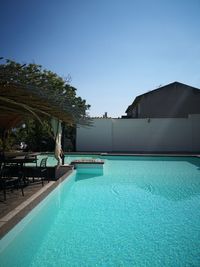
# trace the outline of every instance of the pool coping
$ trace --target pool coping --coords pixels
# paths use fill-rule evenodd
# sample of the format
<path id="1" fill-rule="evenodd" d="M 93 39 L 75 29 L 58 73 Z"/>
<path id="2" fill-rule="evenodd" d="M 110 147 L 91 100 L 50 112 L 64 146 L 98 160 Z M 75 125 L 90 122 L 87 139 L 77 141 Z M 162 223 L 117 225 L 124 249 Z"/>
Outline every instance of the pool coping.
<path id="1" fill-rule="evenodd" d="M 69 175 L 73 172 L 73 170 L 69 170 L 68 172 L 63 175 L 56 181 L 50 181 L 50 182 L 46 184 L 38 191 L 29 198 L 14 209 L 1 218 L 0 219 L 0 239 L 1 239 L 18 223 L 33 209 L 46 197 L 61 183 L 66 179 L 70 176 Z"/>
<path id="2" fill-rule="evenodd" d="M 67 152 L 65 151 L 64 153 L 65 157 L 72 155 L 91 155 L 110 156 L 150 156 L 155 157 L 153 156 L 164 157 L 170 156 L 179 157 L 200 157 L 200 151 L 193 152 L 187 151 L 158 151 L 160 152 L 156 151 L 129 151 L 131 152 L 123 151 L 108 152 L 104 151 L 85 151 Z M 43 154 L 51 154 L 54 152 L 43 152 L 45 153 L 40 153 Z"/>
<path id="3" fill-rule="evenodd" d="M 189 153 L 173 153 L 169 152 L 169 153 L 164 152 L 166 153 L 148 152 L 150 153 L 144 152 L 133 153 L 123 152 L 70 152 L 68 153 L 69 154 L 65 153 L 65 157 L 72 155 L 88 155 L 105 156 L 129 156 L 154 157 L 195 157 L 200 158 L 200 152 L 196 153 L 193 152 Z"/>

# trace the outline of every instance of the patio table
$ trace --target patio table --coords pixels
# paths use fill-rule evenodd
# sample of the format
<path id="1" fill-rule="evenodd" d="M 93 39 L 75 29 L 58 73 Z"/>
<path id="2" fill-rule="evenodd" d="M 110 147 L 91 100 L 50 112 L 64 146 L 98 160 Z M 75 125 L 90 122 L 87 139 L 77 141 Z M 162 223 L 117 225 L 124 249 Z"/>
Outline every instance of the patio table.
<path id="1" fill-rule="evenodd" d="M 19 156 L 12 158 L 6 158 L 0 161 L 0 163 L 6 164 L 9 167 L 13 168 L 18 167 L 19 173 L 23 180 L 25 184 L 28 184 L 29 182 L 28 178 L 27 180 L 26 177 L 24 167 L 26 163 L 36 163 L 37 161 L 37 157 L 35 156 L 30 155 L 30 157 L 23 156 Z"/>

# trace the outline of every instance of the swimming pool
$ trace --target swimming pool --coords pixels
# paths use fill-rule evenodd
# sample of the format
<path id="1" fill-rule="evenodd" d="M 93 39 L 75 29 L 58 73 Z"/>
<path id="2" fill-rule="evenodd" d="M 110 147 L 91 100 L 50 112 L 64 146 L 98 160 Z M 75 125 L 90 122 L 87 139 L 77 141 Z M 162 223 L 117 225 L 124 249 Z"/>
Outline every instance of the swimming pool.
<path id="1" fill-rule="evenodd" d="M 105 161 L 103 173 L 95 172 L 87 174 L 87 170 L 81 173 L 75 172 L 57 188 L 36 208 L 0 241 L 1 249 L 1 266 L 33 266 L 156 266 L 200 266 L 200 162 L 199 158 L 185 157 L 120 157 L 102 156 Z"/>

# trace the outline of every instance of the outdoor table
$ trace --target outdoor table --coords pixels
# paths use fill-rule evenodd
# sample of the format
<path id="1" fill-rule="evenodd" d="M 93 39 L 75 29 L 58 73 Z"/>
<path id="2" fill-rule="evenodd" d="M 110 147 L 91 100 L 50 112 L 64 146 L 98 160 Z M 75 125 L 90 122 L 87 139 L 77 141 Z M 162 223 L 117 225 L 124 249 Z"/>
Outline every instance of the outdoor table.
<path id="1" fill-rule="evenodd" d="M 6 164 L 12 168 L 13 166 L 13 168 L 18 166 L 19 168 L 19 174 L 23 176 L 22 177 L 24 181 L 25 184 L 28 184 L 29 182 L 28 178 L 27 180 L 25 176 L 24 165 L 26 163 L 34 163 L 38 160 L 37 159 L 34 155 L 34 157 L 30 155 L 30 157 L 23 156 L 19 156 L 12 158 L 6 158 L 2 160 L 1 159 L 1 163 Z"/>
<path id="2" fill-rule="evenodd" d="M 27 163 L 31 163 L 35 162 L 36 158 L 35 160 L 35 157 L 31 157 L 31 156 L 27 158 L 28 157 L 22 156 L 16 156 L 18 157 L 4 159 L 2 162 L 10 164 L 19 164 L 22 168 L 24 164 Z"/>

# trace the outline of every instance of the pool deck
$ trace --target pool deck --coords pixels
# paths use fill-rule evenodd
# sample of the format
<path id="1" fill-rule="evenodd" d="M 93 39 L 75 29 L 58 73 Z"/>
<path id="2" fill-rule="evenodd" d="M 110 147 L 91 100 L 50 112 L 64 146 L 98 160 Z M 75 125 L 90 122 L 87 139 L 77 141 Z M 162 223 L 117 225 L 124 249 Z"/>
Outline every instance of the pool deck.
<path id="1" fill-rule="evenodd" d="M 24 195 L 23 197 L 20 190 L 15 190 L 12 192 L 6 194 L 7 200 L 3 202 L 3 193 L 4 192 L 0 191 L 0 239 L 20 221 L 40 202 L 52 191 L 63 181 L 72 173 L 72 170 L 68 170 L 68 172 L 66 173 L 56 181 L 45 182 L 44 186 L 42 187 L 41 183 L 36 183 L 31 185 L 24 188 Z"/>

